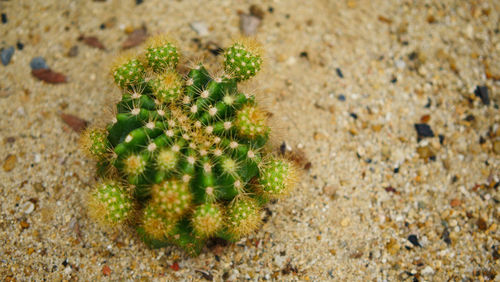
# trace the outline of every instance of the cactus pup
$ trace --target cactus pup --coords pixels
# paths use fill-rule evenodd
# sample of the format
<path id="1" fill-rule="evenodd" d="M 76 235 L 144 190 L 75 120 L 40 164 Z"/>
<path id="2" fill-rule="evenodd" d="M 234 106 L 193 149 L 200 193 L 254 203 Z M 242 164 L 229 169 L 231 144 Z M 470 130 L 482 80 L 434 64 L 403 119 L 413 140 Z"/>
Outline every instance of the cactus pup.
<path id="1" fill-rule="evenodd" d="M 234 242 L 256 230 L 261 220 L 261 208 L 270 200 L 284 195 L 294 186 L 297 176 L 297 170 L 292 162 L 273 154 L 266 144 L 271 134 L 267 113 L 260 108 L 254 96 L 238 90 L 238 84 L 255 76 L 261 68 L 263 62 L 260 50 L 255 43 L 248 40 L 238 41 L 224 51 L 224 73 L 219 76 L 211 76 L 203 64 L 198 64 L 184 76 L 175 71 L 181 55 L 173 42 L 161 36 L 149 41 L 143 53 L 122 60 L 113 67 L 111 73 L 122 94 L 121 100 L 116 105 L 116 115 L 106 128 L 90 128 L 82 135 L 82 144 L 85 151 L 96 160 L 98 173 L 102 180 L 98 182 L 90 194 L 89 207 L 92 215 L 102 223 L 117 227 L 125 224 L 133 226 L 142 240 L 151 247 L 161 247 L 171 244 L 179 246 L 191 255 L 198 255 L 207 239 L 218 237 Z"/>

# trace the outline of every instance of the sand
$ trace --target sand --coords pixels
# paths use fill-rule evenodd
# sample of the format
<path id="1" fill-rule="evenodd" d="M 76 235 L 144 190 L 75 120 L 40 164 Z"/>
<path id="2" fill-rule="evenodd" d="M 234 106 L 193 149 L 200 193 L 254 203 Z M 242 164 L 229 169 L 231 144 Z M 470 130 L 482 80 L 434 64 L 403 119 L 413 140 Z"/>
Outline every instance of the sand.
<path id="1" fill-rule="evenodd" d="M 0 276 L 4 280 L 182 280 L 240 281 L 245 280 L 339 281 L 391 280 L 438 281 L 499 280 L 500 216 L 499 172 L 500 160 L 499 69 L 500 49 L 499 23 L 500 5 L 499 1 L 372 1 L 366 0 L 318 1 L 172 1 L 146 0 L 138 5 L 133 1 L 17 1 L 0 1 L 0 12 L 5 13 L 8 21 L 0 26 L 0 47 L 15 46 L 18 41 L 24 45 L 21 51 L 17 47 L 10 64 L 0 67 Z M 225 48 L 239 33 L 239 13 L 246 13 L 252 3 L 264 10 L 264 17 L 256 35 L 266 50 L 266 69 L 248 85 L 274 115 L 277 148 L 283 141 L 294 152 L 303 151 L 312 168 L 304 171 L 294 192 L 288 197 L 268 206 L 265 224 L 255 234 L 235 244 L 218 243 L 206 248 L 199 257 L 190 258 L 174 246 L 151 251 L 130 232 L 103 229 L 87 216 L 85 195 L 96 180 L 93 162 L 85 158 L 78 146 L 79 135 L 63 121 L 60 114 L 71 114 L 94 124 L 103 123 L 119 92 L 111 82 L 108 69 L 130 31 L 145 25 L 149 34 L 169 32 L 176 38 L 186 58 L 205 56 L 207 61 L 222 60 L 204 48 L 208 41 Z M 67 76 L 67 83 L 52 85 L 31 76 L 30 61 L 37 56 L 44 57 L 51 69 Z M 104 46 L 104 50 L 89 46 L 78 40 L 79 35 L 96 36 Z M 418 138 L 414 124 L 429 124 L 435 137 Z M 477 86 L 487 86 L 490 102 L 489 106 L 473 93 Z M 189 25 L 197 21 L 207 25 L 207 34 L 200 36 Z M 78 54 L 72 57 L 67 54 L 73 46 L 78 46 Z"/>

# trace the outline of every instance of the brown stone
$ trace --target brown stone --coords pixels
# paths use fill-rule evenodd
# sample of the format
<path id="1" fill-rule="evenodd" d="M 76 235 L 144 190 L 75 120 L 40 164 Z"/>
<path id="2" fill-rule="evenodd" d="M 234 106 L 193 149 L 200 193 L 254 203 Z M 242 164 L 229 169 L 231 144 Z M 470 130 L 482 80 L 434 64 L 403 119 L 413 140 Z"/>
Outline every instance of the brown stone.
<path id="1" fill-rule="evenodd" d="M 12 170 L 15 166 L 17 161 L 17 157 L 14 155 L 8 155 L 5 160 L 3 166 L 4 171 L 8 172 Z"/>
<path id="2" fill-rule="evenodd" d="M 487 223 L 485 219 L 481 217 L 479 217 L 477 221 L 477 225 L 479 229 L 479 230 L 484 231 L 487 229 Z"/>
<path id="3" fill-rule="evenodd" d="M 451 207 L 457 207 L 461 205 L 461 200 L 456 198 L 454 200 L 453 198 L 450 202 Z"/>
<path id="4" fill-rule="evenodd" d="M 497 154 L 500 154 L 500 140 L 495 140 L 493 143 L 493 152 Z"/>

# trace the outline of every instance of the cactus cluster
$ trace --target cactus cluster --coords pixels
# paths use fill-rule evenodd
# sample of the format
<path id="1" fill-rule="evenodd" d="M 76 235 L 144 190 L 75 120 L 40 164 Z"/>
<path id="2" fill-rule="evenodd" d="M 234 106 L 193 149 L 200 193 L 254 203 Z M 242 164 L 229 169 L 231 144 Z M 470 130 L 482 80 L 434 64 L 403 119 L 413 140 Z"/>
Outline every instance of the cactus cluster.
<path id="1" fill-rule="evenodd" d="M 266 145 L 271 131 L 268 122 L 268 114 L 258 107 L 255 96 L 238 91 L 237 84 L 254 76 L 261 69 L 262 59 L 258 46 L 241 39 L 225 50 L 224 57 L 224 73 L 218 77 L 211 76 L 203 64 L 198 64 L 184 77 L 176 71 L 180 56 L 177 46 L 163 36 L 150 41 L 143 52 L 117 63 L 112 69 L 112 75 L 117 86 L 121 89 L 122 97 L 116 107 L 117 115 L 106 128 L 90 128 L 82 136 L 84 150 L 97 161 L 97 170 L 102 179 L 90 194 L 89 209 L 100 222 L 115 226 L 126 224 L 133 226 L 143 241 L 151 247 L 161 247 L 171 243 L 194 255 L 198 254 L 208 238 L 215 237 L 235 241 L 252 232 L 260 225 L 261 207 L 271 199 L 285 195 L 294 184 L 297 171 L 293 164 L 284 158 L 274 155 Z"/>

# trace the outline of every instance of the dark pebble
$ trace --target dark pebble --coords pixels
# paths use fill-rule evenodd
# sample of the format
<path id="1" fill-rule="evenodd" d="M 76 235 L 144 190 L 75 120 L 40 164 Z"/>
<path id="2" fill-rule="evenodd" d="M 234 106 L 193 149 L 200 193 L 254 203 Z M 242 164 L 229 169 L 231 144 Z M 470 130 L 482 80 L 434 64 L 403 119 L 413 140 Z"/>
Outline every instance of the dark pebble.
<path id="1" fill-rule="evenodd" d="M 410 59 L 411 60 L 415 60 L 417 57 L 417 53 L 414 51 L 412 52 L 408 55 L 409 60 Z"/>
<path id="2" fill-rule="evenodd" d="M 106 28 L 106 25 L 103 23 L 98 27 L 102 30 Z"/>
<path id="3" fill-rule="evenodd" d="M 445 136 L 441 134 L 438 135 L 438 136 L 440 144 L 443 145 L 445 138 Z"/>
<path id="4" fill-rule="evenodd" d="M 419 138 L 433 137 L 435 136 L 434 133 L 429 125 L 421 123 L 422 124 L 414 124 L 414 126 L 417 132 Z"/>
<path id="5" fill-rule="evenodd" d="M 11 46 L 4 49 L 2 50 L 0 54 L 1 63 L 5 66 L 9 64 L 9 62 L 10 62 L 15 50 L 13 46 Z"/>
<path id="6" fill-rule="evenodd" d="M 400 168 L 399 167 L 395 167 L 397 168 L 394 168 L 393 172 L 396 174 L 398 173 Z"/>
<path id="7" fill-rule="evenodd" d="M 347 100 L 346 99 L 346 97 L 342 94 L 341 93 L 338 97 L 338 100 L 343 101 Z"/>
<path id="8" fill-rule="evenodd" d="M 308 53 L 304 51 L 300 53 L 300 57 L 308 59 Z"/>
<path id="9" fill-rule="evenodd" d="M 7 17 L 8 16 L 4 13 L 1 13 L 1 18 L 2 24 L 6 24 L 8 22 Z"/>
<path id="10" fill-rule="evenodd" d="M 432 104 L 432 102 L 430 98 L 428 98 L 427 103 L 424 107 L 426 108 L 430 108 Z"/>
<path id="11" fill-rule="evenodd" d="M 394 84 L 395 83 L 397 82 L 397 78 L 395 77 L 393 77 L 390 82 Z"/>
<path id="12" fill-rule="evenodd" d="M 480 144 L 482 144 L 486 143 L 486 139 L 482 136 L 480 136 L 479 141 Z"/>
<path id="13" fill-rule="evenodd" d="M 475 120 L 475 119 L 474 115 L 470 114 L 464 119 L 467 121 L 471 122 Z"/>
<path id="14" fill-rule="evenodd" d="M 135 1 L 137 6 L 138 5 L 139 5 L 143 3 L 143 0 L 137 0 Z"/>
<path id="15" fill-rule="evenodd" d="M 449 232 L 448 228 L 445 227 L 442 233 L 441 238 L 447 245 L 450 245 L 451 244 L 451 240 L 449 236 L 450 235 Z"/>
<path id="16" fill-rule="evenodd" d="M 264 18 L 265 14 L 265 12 L 257 5 L 254 4 L 250 6 L 249 10 L 250 14 L 260 19 L 261 21 Z"/>
<path id="17" fill-rule="evenodd" d="M 337 74 L 340 78 L 344 78 L 343 74 L 340 68 L 336 68 L 336 72 Z"/>
<path id="18" fill-rule="evenodd" d="M 65 268 L 68 264 L 68 262 L 66 258 L 62 263 L 62 264 Z"/>
<path id="19" fill-rule="evenodd" d="M 18 41 L 16 44 L 17 49 L 19 50 L 23 50 L 24 48 L 24 44 Z"/>
<path id="20" fill-rule="evenodd" d="M 265 211 L 265 215 L 263 219 L 261 220 L 265 223 L 267 223 L 272 216 L 272 211 L 268 208 L 266 206 Z"/>
<path id="21" fill-rule="evenodd" d="M 478 217 L 477 224 L 478 228 L 482 231 L 485 231 L 488 227 L 486 220 L 480 217 L 479 219 Z"/>
<path id="22" fill-rule="evenodd" d="M 270 6 L 268 8 L 268 12 L 271 13 L 275 12 L 274 11 L 274 8 Z"/>
<path id="23" fill-rule="evenodd" d="M 354 119 L 357 119 L 358 118 L 357 114 L 353 113 L 348 114 Z"/>
<path id="24" fill-rule="evenodd" d="M 386 187 L 384 189 L 386 192 L 397 193 L 397 191 L 394 187 L 390 186 Z"/>
<path id="25" fill-rule="evenodd" d="M 492 253 L 492 257 L 494 260 L 498 260 L 500 257 L 500 255 L 497 248 L 494 248 Z"/>
<path id="26" fill-rule="evenodd" d="M 280 146 L 280 151 L 283 156 L 286 152 L 286 150 L 287 146 L 285 141 L 284 140 Z"/>
<path id="27" fill-rule="evenodd" d="M 422 247 L 419 242 L 418 237 L 416 235 L 412 234 L 413 235 L 409 235 L 408 239 L 413 245 L 418 247 Z"/>
<path id="28" fill-rule="evenodd" d="M 44 58 L 39 56 L 32 59 L 30 63 L 30 68 L 31 66 L 32 70 L 45 69 L 49 69 Z"/>
<path id="29" fill-rule="evenodd" d="M 479 97 L 483 103 L 483 104 L 488 105 L 490 104 L 490 100 L 488 92 L 488 88 L 485 86 L 477 86 L 474 92 L 475 96 Z"/>
<path id="30" fill-rule="evenodd" d="M 206 50 L 207 48 L 212 55 L 217 56 L 223 53 L 224 52 L 223 48 L 222 48 L 217 44 L 211 41 L 206 43 Z"/>

